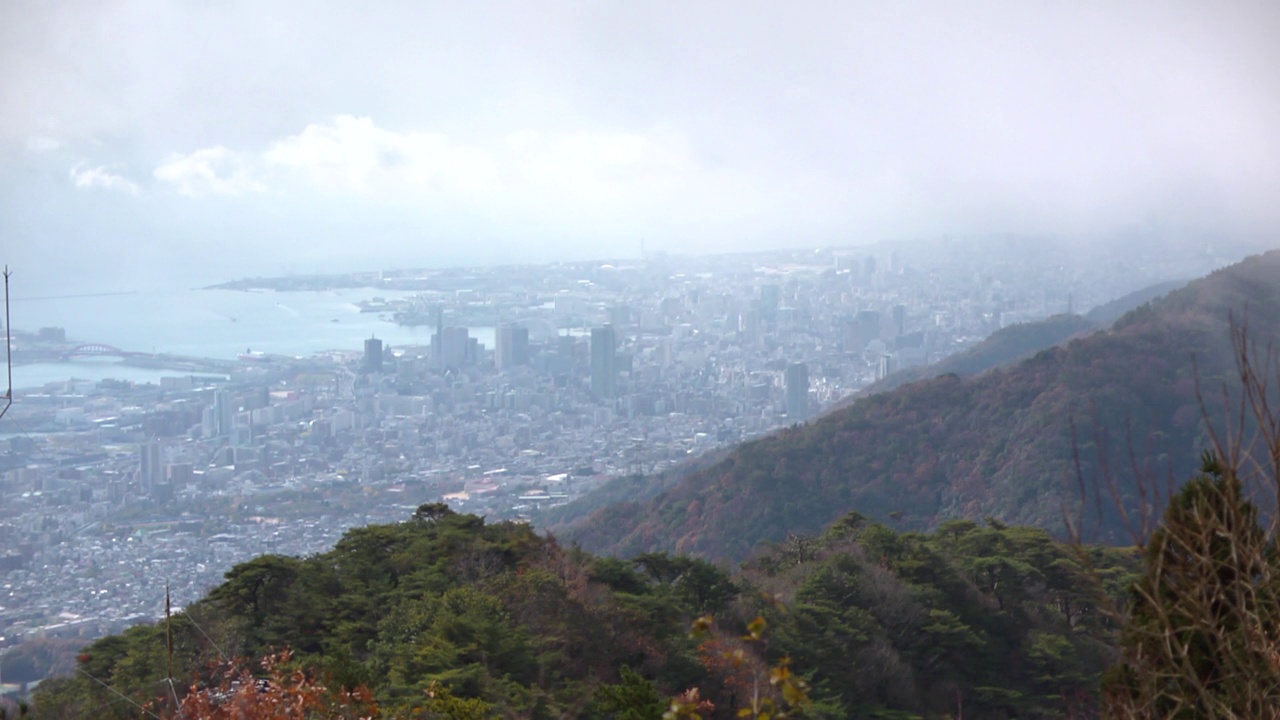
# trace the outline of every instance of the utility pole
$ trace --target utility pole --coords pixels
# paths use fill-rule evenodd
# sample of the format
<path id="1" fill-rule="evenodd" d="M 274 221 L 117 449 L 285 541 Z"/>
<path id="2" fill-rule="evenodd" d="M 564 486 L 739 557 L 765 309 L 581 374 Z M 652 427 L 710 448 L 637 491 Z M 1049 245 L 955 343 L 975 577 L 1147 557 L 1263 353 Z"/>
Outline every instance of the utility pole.
<path id="1" fill-rule="evenodd" d="M 0 419 L 7 412 L 12 404 L 13 393 L 11 347 L 11 337 L 9 303 L 9 279 L 11 274 L 6 264 L 3 272 L 5 303 L 6 362 L 7 370 L 7 389 L 5 395 L 5 406 L 0 411 Z"/>
<path id="2" fill-rule="evenodd" d="M 167 664 L 166 678 L 174 703 L 174 712 L 176 717 L 179 710 L 179 704 L 173 680 L 173 640 L 171 620 L 171 613 L 170 590 L 168 583 L 166 583 L 165 609 L 166 629 Z"/>

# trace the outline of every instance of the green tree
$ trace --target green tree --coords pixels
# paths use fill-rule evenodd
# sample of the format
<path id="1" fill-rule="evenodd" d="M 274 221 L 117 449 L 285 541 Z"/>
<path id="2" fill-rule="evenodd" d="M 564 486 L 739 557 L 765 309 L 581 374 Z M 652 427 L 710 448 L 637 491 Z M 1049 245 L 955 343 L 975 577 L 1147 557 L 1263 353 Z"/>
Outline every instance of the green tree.
<path id="1" fill-rule="evenodd" d="M 1173 499 L 1147 545 L 1144 574 L 1132 588 L 1131 605 L 1121 639 L 1122 661 L 1110 671 L 1104 685 L 1105 704 L 1111 718 L 1210 718 L 1275 717 L 1280 705 L 1280 584 L 1275 547 L 1259 523 L 1257 509 L 1244 498 L 1237 472 L 1206 452 L 1200 474 L 1185 485 Z"/>
<path id="2" fill-rule="evenodd" d="M 587 717 L 615 720 L 660 720 L 667 705 L 652 683 L 625 665 L 621 669 L 621 677 L 618 683 L 601 686 L 595 693 L 592 703 L 587 712 Z"/>

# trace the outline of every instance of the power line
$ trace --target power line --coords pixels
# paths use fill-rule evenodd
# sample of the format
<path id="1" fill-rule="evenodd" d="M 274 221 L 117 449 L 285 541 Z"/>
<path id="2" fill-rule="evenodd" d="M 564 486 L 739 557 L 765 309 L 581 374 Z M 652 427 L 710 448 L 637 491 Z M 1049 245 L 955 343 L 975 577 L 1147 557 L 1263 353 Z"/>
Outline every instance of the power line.
<path id="1" fill-rule="evenodd" d="M 144 706 L 135 701 L 86 671 L 82 668 L 77 667 L 77 671 L 81 673 L 119 697 L 125 700 L 146 714 L 157 720 L 162 720 L 159 716 L 149 710 Z"/>
<path id="2" fill-rule="evenodd" d="M 21 423 L 15 418 L 10 418 L 10 422 L 16 427 L 20 434 L 24 436 L 29 439 L 34 440 L 34 439 Z"/>
<path id="3" fill-rule="evenodd" d="M 116 693 L 120 696 L 94 707 L 86 709 L 74 718 L 74 720 L 80 720 L 118 703 L 122 700 L 133 702 L 129 697 Z M 161 680 L 152 683 L 157 685 L 165 682 Z"/>
<path id="4" fill-rule="evenodd" d="M 219 654 L 225 662 L 230 664 L 231 660 L 227 655 L 220 647 L 200 625 L 194 618 L 190 612 L 183 611 L 182 616 L 190 622 L 205 638 Z"/>
<path id="5" fill-rule="evenodd" d="M 172 623 L 170 589 L 166 582 L 165 593 L 165 624 L 167 655 L 166 677 L 174 702 L 174 707 L 175 713 L 178 709 L 179 703 L 173 683 L 173 644 Z"/>

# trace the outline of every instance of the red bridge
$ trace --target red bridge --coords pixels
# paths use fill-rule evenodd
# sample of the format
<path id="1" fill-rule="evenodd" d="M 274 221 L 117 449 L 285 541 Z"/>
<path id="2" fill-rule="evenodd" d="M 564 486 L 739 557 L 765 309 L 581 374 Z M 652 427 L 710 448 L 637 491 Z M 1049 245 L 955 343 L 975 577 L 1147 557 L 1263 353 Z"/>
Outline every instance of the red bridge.
<path id="1" fill-rule="evenodd" d="M 146 356 L 146 353 L 124 351 L 109 345 L 94 343 L 80 345 L 65 351 L 61 355 L 61 359 L 66 360 L 78 357 L 111 356 L 122 358 L 139 357 Z"/>

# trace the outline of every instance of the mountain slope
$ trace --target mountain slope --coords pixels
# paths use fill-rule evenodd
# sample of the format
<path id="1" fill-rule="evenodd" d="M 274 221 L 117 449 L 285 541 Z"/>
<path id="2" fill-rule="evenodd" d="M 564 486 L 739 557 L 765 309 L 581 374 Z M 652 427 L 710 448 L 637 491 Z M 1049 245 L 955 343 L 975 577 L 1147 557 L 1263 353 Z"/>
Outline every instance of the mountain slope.
<path id="1" fill-rule="evenodd" d="M 1103 326 L 1078 315 L 1061 314 L 1034 322 L 1014 324 L 1000 329 L 969 349 L 945 358 L 934 364 L 909 368 L 895 373 L 869 386 L 863 391 L 864 395 L 888 391 L 906 384 L 949 374 L 965 377 L 973 376 L 1013 362 L 1082 334 L 1098 330 Z"/>
<path id="2" fill-rule="evenodd" d="M 862 397 L 895 389 L 900 386 L 949 374 L 969 377 L 1003 366 L 1078 336 L 1100 329 L 1099 325 L 1077 315 L 1062 314 L 1034 322 L 1015 324 L 997 331 L 966 351 L 948 357 L 934 364 L 904 369 L 859 391 L 855 396 L 843 400 L 836 409 L 849 406 Z M 616 478 L 565 505 L 553 508 L 535 515 L 534 520 L 541 527 L 562 527 L 577 523 L 591 513 L 614 503 L 643 501 L 676 484 L 686 476 L 720 460 L 731 451 L 726 447 L 695 457 L 677 467 L 652 476 L 633 475 Z"/>
<path id="3" fill-rule="evenodd" d="M 1129 312 L 1143 305 L 1182 287 L 1187 284 L 1187 280 L 1174 280 L 1149 286 L 1125 295 L 1091 309 L 1084 317 L 1099 326 L 1106 326 L 1113 323 Z"/>
<path id="4" fill-rule="evenodd" d="M 908 528 L 929 528 L 950 517 L 985 517 L 1061 530 L 1064 512 L 1081 505 L 1073 461 L 1077 448 L 1087 477 L 1096 477 L 1103 462 L 1115 473 L 1120 497 L 1130 503 L 1137 491 L 1126 448 L 1132 445 L 1140 466 L 1153 464 L 1174 477 L 1189 476 L 1198 450 L 1208 445 L 1195 390 L 1197 373 L 1207 387 L 1217 387 L 1233 369 L 1228 314 L 1248 314 L 1251 335 L 1265 342 L 1280 331 L 1280 251 L 1271 251 L 1220 271 L 1127 314 L 1110 329 L 1042 352 L 1018 364 L 967 381 L 951 374 L 865 398 L 809 424 L 746 444 L 715 465 L 687 477 L 649 500 L 603 507 L 583 522 L 555 532 L 589 550 L 622 554 L 668 549 L 715 558 L 743 558 L 762 541 L 781 541 L 789 532 L 814 532 L 851 509 Z M 1119 538 L 1122 525 L 1113 511 L 1094 520 L 1093 536 Z M 1111 507 L 1088 498 L 1086 506 Z"/>
<path id="5" fill-rule="evenodd" d="M 732 448 L 726 447 L 709 451 L 682 461 L 679 465 L 652 475 L 634 474 L 613 478 L 564 505 L 533 512 L 533 522 L 540 527 L 555 527 L 568 525 L 579 521 L 599 509 L 619 502 L 645 500 L 678 483 L 686 476 L 704 469 L 726 457 Z"/>

